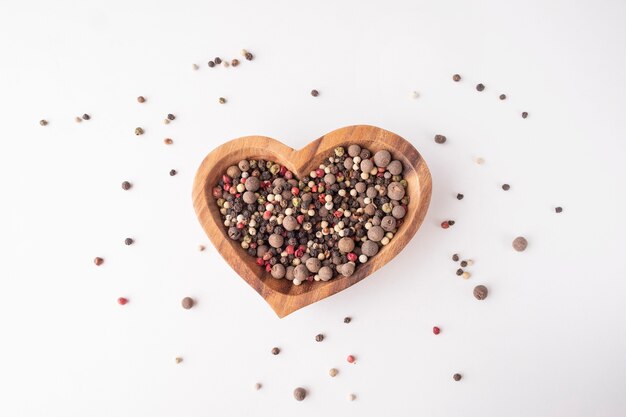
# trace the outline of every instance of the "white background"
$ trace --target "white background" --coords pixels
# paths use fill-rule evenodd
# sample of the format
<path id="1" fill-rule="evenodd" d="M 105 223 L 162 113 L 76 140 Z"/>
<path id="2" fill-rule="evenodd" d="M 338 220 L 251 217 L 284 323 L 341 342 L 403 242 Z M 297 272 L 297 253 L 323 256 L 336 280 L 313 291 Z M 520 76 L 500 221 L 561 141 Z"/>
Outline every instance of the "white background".
<path id="1" fill-rule="evenodd" d="M 626 416 L 626 283 L 624 271 L 625 191 L 626 4 L 622 1 L 318 1 L 314 2 L 274 1 L 105 1 L 3 1 L 0 5 L 0 237 L 0 416 L 358 416 Z M 400 134 L 416 146 L 429 164 L 435 186 L 427 220 L 404 251 L 384 268 L 349 290 L 279 320 L 262 299 L 230 270 L 206 238 L 195 217 L 190 196 L 194 171 L 208 151 L 227 140 L 249 134 L 268 135 L 296 148 L 340 126 L 371 123 Z M 207 68 L 207 61 L 216 56 L 235 58 L 244 47 L 257 57 L 235 68 Z M 452 253 L 476 260 L 468 282 L 456 277 Z M 529 250 L 516 254 L 510 243 L 517 234 L 529 238 Z M 477 283 L 490 287 L 489 298 L 479 303 L 471 294 Z M 307 387 L 310 396 L 300 404 L 291 397 L 295 386 Z M 198 307 L 188 311 L 179 306 L 186 295 L 196 298 Z M 432 142 L 437 132 L 449 137 L 445 146 Z M 77 124 L 73 117 L 89 112 L 93 120 Z M 447 218 L 458 223 L 446 231 L 437 225 Z M 161 121 L 170 111 L 178 118 L 167 127 Z M 135 184 L 128 193 L 119 188 L 123 179 Z M 341 371 L 334 380 L 326 374 L 332 366 Z M 93 265 L 95 255 L 106 258 L 101 268 Z M 357 355 L 357 365 L 346 364 L 347 354 Z M 122 295 L 131 299 L 123 308 L 115 300 Z M 328 336 L 322 344 L 313 340 L 319 331 Z M 283 348 L 279 357 L 269 354 L 273 345 Z M 123 246 L 125 237 L 136 238 L 135 246 Z M 450 80 L 457 71 L 464 79 L 458 84 Z M 480 81 L 487 87 L 481 94 L 473 88 Z M 136 126 L 143 126 L 146 135 L 135 137 Z M 472 162 L 478 156 L 486 158 L 483 167 Z M 443 328 L 439 337 L 432 334 L 434 324 Z M 315 87 L 322 94 L 313 99 L 308 92 Z M 451 379 L 456 371 L 465 377 L 458 383 Z M 163 138 L 172 137 L 174 146 L 164 146 Z"/>

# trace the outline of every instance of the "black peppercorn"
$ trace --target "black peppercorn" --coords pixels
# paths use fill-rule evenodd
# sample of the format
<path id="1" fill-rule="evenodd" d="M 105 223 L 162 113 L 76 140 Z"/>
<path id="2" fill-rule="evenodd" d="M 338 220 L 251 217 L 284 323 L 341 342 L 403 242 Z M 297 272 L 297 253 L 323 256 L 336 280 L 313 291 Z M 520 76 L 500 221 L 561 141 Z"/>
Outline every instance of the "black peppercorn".
<path id="1" fill-rule="evenodd" d="M 171 120 L 175 120 L 176 117 L 172 114 L 168 114 L 167 117 L 167 119 Z"/>
<path id="2" fill-rule="evenodd" d="M 526 112 L 522 112 L 521 117 L 522 115 L 522 118 L 526 119 L 528 117 L 528 113 Z"/>
<path id="3" fill-rule="evenodd" d="M 500 100 L 505 100 L 507 98 L 505 94 L 501 94 L 499 97 Z"/>
<path id="4" fill-rule="evenodd" d="M 83 120 L 90 120 L 90 115 L 88 114 L 83 114 L 82 117 Z"/>
<path id="5" fill-rule="evenodd" d="M 458 193 L 456 197 L 458 200 L 462 200 L 464 197 L 464 195 L 460 193 Z"/>
<path id="6" fill-rule="evenodd" d="M 561 213 L 563 210 L 563 208 L 561 207 L 556 207 L 555 210 L 556 213 Z"/>
<path id="7" fill-rule="evenodd" d="M 467 261 L 463 260 L 465 261 L 461 261 L 460 266 L 462 267 L 466 267 L 468 265 Z"/>
<path id="8" fill-rule="evenodd" d="M 248 52 L 246 52 L 245 55 L 246 60 L 250 61 L 253 60 L 254 57 L 252 53 Z"/>
<path id="9" fill-rule="evenodd" d="M 458 373 L 454 374 L 453 377 L 454 381 L 460 381 L 462 379 L 462 375 Z"/>
<path id="10" fill-rule="evenodd" d="M 504 191 L 508 191 L 510 189 L 510 185 L 508 184 L 504 184 L 503 183 L 502 188 Z"/>
<path id="11" fill-rule="evenodd" d="M 349 323 L 350 323 L 352 319 L 350 318 L 352 317 L 345 317 L 344 319 L 344 323 L 348 324 Z"/>

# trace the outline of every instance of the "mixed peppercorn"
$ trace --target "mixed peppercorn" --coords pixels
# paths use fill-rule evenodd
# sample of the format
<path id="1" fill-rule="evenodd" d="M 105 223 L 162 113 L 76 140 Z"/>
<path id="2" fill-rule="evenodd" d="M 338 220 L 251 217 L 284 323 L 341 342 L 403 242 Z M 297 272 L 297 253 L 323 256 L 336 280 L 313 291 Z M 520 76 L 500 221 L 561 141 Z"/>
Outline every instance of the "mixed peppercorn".
<path id="1" fill-rule="evenodd" d="M 337 276 L 351 276 L 358 265 L 365 263 L 393 238 L 406 213 L 409 199 L 406 191 L 408 184 L 402 176 L 403 166 L 399 160 L 394 160 L 388 150 L 380 150 L 374 154 L 354 143 L 347 148 L 339 147 L 316 169 L 301 179 L 294 178 L 294 174 L 285 167 L 275 162 L 263 160 L 242 160 L 236 165 L 230 166 L 212 191 L 229 238 L 238 242 L 249 255 L 256 258 L 256 263 L 277 279 L 285 278 L 298 285 L 306 281 L 327 281 Z"/>

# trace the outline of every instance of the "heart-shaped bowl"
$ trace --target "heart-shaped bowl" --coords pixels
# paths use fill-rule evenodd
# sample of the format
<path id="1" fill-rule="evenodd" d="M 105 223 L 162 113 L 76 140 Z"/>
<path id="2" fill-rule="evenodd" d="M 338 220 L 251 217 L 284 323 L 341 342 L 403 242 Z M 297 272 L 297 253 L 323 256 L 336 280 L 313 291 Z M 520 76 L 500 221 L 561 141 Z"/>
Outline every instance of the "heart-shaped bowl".
<path id="1" fill-rule="evenodd" d="M 339 292 L 362 280 L 386 264 L 403 249 L 419 228 L 426 214 L 430 202 L 432 186 L 431 176 L 428 167 L 419 153 L 408 141 L 393 133 L 377 127 L 364 125 L 356 125 L 338 129 L 323 136 L 299 150 L 295 150 L 272 138 L 261 136 L 248 136 L 230 141 L 218 147 L 206 156 L 196 173 L 192 193 L 194 207 L 201 225 L 220 254 L 239 275 L 265 299 L 279 317 L 283 317 L 301 308 Z M 248 255 L 239 243 L 228 238 L 216 201 L 211 192 L 229 166 L 236 165 L 241 159 L 265 159 L 286 166 L 297 178 L 301 178 L 317 168 L 324 159 L 332 155 L 336 147 L 346 147 L 352 144 L 357 144 L 374 152 L 383 149 L 390 151 L 393 158 L 401 161 L 403 165 L 403 177 L 408 182 L 407 193 L 410 199 L 404 219 L 393 239 L 366 263 L 358 266 L 353 275 L 347 277 L 339 276 L 327 281 L 306 281 L 297 286 L 287 279 L 276 279 L 255 263 L 255 258 Z"/>

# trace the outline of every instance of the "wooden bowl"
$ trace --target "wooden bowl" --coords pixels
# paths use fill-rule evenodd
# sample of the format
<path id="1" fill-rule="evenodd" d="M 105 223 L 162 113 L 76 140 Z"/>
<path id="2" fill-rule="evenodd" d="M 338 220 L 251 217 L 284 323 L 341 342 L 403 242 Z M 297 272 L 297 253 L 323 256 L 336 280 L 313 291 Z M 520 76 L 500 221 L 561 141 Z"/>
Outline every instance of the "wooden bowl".
<path id="1" fill-rule="evenodd" d="M 393 133 L 373 126 L 357 125 L 342 128 L 329 133 L 310 143 L 302 149 L 295 150 L 272 138 L 260 136 L 248 136 L 230 141 L 218 147 L 206 156 L 197 171 L 193 187 L 193 203 L 200 223 L 213 244 L 228 263 L 246 282 L 258 292 L 281 318 L 303 307 L 337 293 L 362 280 L 386 264 L 403 249 L 419 228 L 426 214 L 430 201 L 432 184 L 429 169 L 418 151 L 408 141 Z M 357 144 L 374 152 L 383 149 L 390 151 L 394 159 L 400 160 L 404 167 L 403 176 L 408 182 L 408 193 L 410 200 L 404 220 L 393 239 L 365 264 L 359 265 L 351 277 L 337 277 L 325 282 L 321 281 L 305 282 L 298 286 L 285 279 L 276 279 L 255 263 L 255 258 L 248 255 L 239 243 L 228 238 L 212 190 L 228 167 L 237 164 L 240 160 L 260 158 L 276 162 L 286 166 L 298 178 L 305 176 L 314 169 L 339 146 L 346 147 L 351 144 Z"/>

